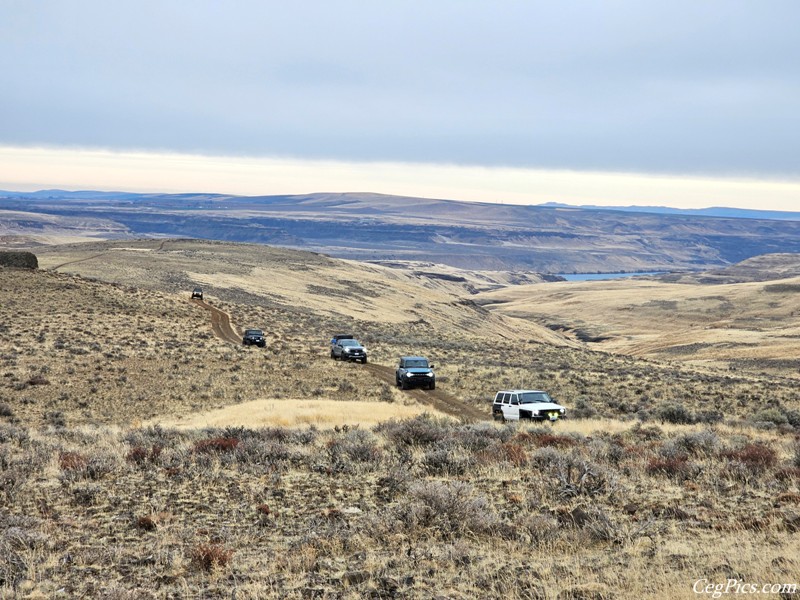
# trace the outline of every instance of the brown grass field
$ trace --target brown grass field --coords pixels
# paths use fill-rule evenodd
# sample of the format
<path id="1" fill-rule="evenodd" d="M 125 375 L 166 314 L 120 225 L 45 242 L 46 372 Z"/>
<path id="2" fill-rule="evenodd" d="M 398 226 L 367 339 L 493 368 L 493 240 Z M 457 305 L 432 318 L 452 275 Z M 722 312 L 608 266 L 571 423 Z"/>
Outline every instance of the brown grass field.
<path id="1" fill-rule="evenodd" d="M 800 395 L 796 363 L 797 279 L 718 286 L 633 281 L 515 286 L 474 295 L 459 282 L 311 254 L 258 246 L 181 240 L 150 240 L 37 247 L 40 271 L 0 270 L 0 598 L 176 598 L 695 598 L 695 581 L 800 585 Z M 488 402 L 498 388 L 545 388 L 570 411 L 570 418 L 552 425 L 493 423 Z M 436 365 L 438 390 L 401 392 L 391 382 L 397 355 L 426 354 Z M 215 334 L 210 309 L 188 299 L 195 284 L 204 287 L 206 304 L 229 317 L 233 330 L 261 326 L 271 337 L 266 349 L 243 347 Z M 354 332 L 370 351 L 367 366 L 330 360 L 327 341 L 336 332 Z"/>

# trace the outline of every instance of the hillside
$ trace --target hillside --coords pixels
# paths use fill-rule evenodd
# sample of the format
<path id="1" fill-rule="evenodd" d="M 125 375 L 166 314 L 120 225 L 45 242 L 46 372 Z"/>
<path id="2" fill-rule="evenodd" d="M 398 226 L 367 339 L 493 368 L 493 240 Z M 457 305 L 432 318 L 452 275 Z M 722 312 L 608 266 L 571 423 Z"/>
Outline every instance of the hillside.
<path id="1" fill-rule="evenodd" d="M 800 564 L 788 553 L 800 526 L 800 450 L 795 439 L 800 422 L 800 391 L 788 372 L 722 371 L 601 352 L 561 331 L 479 306 L 464 281 L 265 246 L 186 240 L 79 243 L 36 249 L 41 270 L 0 269 L 0 544 L 0 597 L 231 598 L 592 598 L 692 597 L 697 574 L 762 582 L 789 582 Z M 492 423 L 487 401 L 499 387 L 543 387 L 569 408 L 571 418 L 549 425 Z M 392 364 L 403 353 L 424 353 L 436 363 L 437 391 L 401 391 L 392 386 Z M 344 364 L 329 358 L 327 340 L 340 330 L 356 333 L 371 351 L 369 364 Z M 272 336 L 267 349 L 246 348 L 232 341 L 244 326 L 260 326 Z M 569 289 L 566 283 L 539 284 L 510 289 Z M 189 299 L 192 286 L 203 285 L 205 302 Z"/>
<path id="2" fill-rule="evenodd" d="M 634 413 L 646 419 L 677 399 L 692 398 L 688 409 L 740 418 L 771 407 L 798 408 L 791 354 L 796 341 L 790 293 L 782 291 L 763 293 L 759 283 L 740 301 L 751 308 L 713 329 L 685 326 L 686 330 L 715 333 L 715 338 L 679 336 L 682 345 L 695 344 L 696 356 L 659 348 L 669 345 L 661 339 L 675 333 L 674 323 L 663 317 L 679 291 L 692 311 L 703 305 L 702 321 L 707 326 L 708 310 L 726 306 L 717 288 L 638 282 L 555 283 L 512 286 L 503 291 L 474 294 L 461 282 L 375 265 L 364 265 L 310 253 L 259 246 L 185 240 L 142 241 L 55 245 L 36 251 L 42 272 L 3 271 L 2 309 L 9 402 L 18 418 L 35 424 L 55 410 L 93 422 L 122 423 L 183 415 L 255 399 L 362 400 L 381 402 L 407 397 L 392 389 L 391 368 L 401 354 L 425 354 L 436 364 L 444 393 L 488 415 L 487 401 L 499 387 L 540 386 L 570 406 L 579 401 L 616 416 Z M 214 337 L 209 311 L 189 301 L 189 290 L 201 284 L 208 304 L 228 315 L 236 331 L 257 326 L 269 333 L 271 352 L 252 352 Z M 586 349 L 624 350 L 626 344 L 649 356 L 693 358 L 703 363 L 724 350 L 733 359 L 738 348 L 748 352 L 737 358 L 740 372 L 691 371 L 672 363 L 643 362 Z M 354 332 L 370 349 L 371 363 L 386 370 L 375 372 L 330 362 L 326 344 L 332 332 Z M 642 314 L 639 337 L 628 333 L 589 345 L 565 329 L 582 327 L 593 334 L 606 334 L 600 315 L 622 315 L 624 323 L 634 323 L 630 316 Z M 534 293 L 539 311 L 550 301 L 562 320 L 531 316 L 512 302 L 497 302 L 516 293 L 530 307 Z M 626 288 L 631 309 L 620 312 L 618 303 L 599 301 L 604 294 L 618 302 Z M 39 369 L 53 385 L 28 385 L 28 381 Z M 759 309 L 771 310 L 772 320 L 759 319 Z M 743 400 L 733 408 L 723 398 L 732 396 Z M 471 299 L 498 304 L 481 307 Z M 771 398 L 751 404 L 747 398 Z M 761 375 L 768 366 L 775 377 Z"/>
<path id="3" fill-rule="evenodd" d="M 530 271 L 543 273 L 676 271 L 697 270 L 729 265 L 760 254 L 800 251 L 800 221 L 625 212 L 605 209 L 510 205 L 401 197 L 365 193 L 246 197 L 206 194 L 144 194 L 54 191 L 41 194 L 0 196 L 0 235 L 24 235 L 33 243 L 49 243 L 68 230 L 77 235 L 76 224 L 84 219 L 87 238 L 183 237 L 266 244 L 316 251 L 342 258 L 385 261 L 424 261 L 475 270 Z"/>
<path id="4" fill-rule="evenodd" d="M 755 373 L 768 372 L 795 379 L 800 378 L 800 322 L 800 254 L 780 254 L 754 258 L 729 268 L 692 275 L 585 282 L 572 282 L 516 286 L 479 294 L 475 301 L 496 314 L 526 319 L 587 341 L 593 348 L 616 353 L 703 365 L 729 372 L 745 370 Z"/>

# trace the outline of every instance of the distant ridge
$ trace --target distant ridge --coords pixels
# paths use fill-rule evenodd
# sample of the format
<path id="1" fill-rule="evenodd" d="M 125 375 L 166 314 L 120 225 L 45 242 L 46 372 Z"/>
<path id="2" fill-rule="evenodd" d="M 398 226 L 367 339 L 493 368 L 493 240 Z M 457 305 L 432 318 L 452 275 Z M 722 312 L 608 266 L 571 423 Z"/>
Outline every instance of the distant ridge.
<path id="1" fill-rule="evenodd" d="M 553 202 L 536 205 L 538 206 L 556 208 L 579 208 L 589 210 L 608 210 L 639 213 L 713 217 L 724 218 L 781 220 L 800 220 L 800 212 L 742 209 L 723 207 L 711 207 L 699 209 L 683 209 L 667 207 L 639 206 L 608 206 L 586 205 L 572 205 Z"/>
<path id="2" fill-rule="evenodd" d="M 594 273 L 699 271 L 723 267 L 762 254 L 800 252 L 800 214 L 734 209 L 704 209 L 693 211 L 645 207 L 575 207 L 564 205 L 522 205 L 421 198 L 369 193 L 322 193 L 252 196 L 193 193 L 172 194 L 87 191 L 44 190 L 36 192 L 0 192 L 0 244 L 17 248 L 77 237 L 96 239 L 176 237 L 263 244 L 301 249 L 354 260 L 428 262 L 485 271 L 526 271 L 540 273 Z"/>

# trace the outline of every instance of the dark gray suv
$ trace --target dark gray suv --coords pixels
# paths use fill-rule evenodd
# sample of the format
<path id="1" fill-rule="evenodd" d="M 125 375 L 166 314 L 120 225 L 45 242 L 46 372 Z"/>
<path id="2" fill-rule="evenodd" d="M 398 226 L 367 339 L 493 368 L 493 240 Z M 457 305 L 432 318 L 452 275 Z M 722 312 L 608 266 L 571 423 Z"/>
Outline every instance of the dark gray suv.
<path id="1" fill-rule="evenodd" d="M 335 359 L 346 361 L 359 361 L 364 365 L 367 361 L 367 349 L 354 339 L 339 339 L 331 348 L 331 357 Z"/>
<path id="2" fill-rule="evenodd" d="M 408 389 L 414 387 L 422 387 L 431 390 L 435 389 L 435 375 L 433 371 L 434 365 L 430 364 L 426 358 L 417 356 L 405 356 L 400 358 L 399 364 L 396 370 L 396 385 L 404 389 Z"/>

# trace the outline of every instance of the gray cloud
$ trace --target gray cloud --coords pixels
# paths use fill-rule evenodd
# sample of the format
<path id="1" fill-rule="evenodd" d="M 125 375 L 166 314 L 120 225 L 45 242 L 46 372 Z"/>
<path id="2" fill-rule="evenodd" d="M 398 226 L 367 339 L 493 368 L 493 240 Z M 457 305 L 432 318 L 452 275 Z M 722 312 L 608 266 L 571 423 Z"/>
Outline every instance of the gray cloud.
<path id="1" fill-rule="evenodd" d="M 60 145 L 233 154 L 638 171 L 798 176 L 800 128 L 796 114 L 800 90 L 800 43 L 795 31 L 800 5 L 790 0 L 759 3 L 730 0 L 682 1 L 655 4 L 628 0 L 589 2 L 466 1 L 462 0 L 369 2 L 333 0 L 292 4 L 251 0 L 226 3 L 192 0 L 118 2 L 42 0 L 38 2 L 11 1 L 0 6 L 0 143 Z"/>

